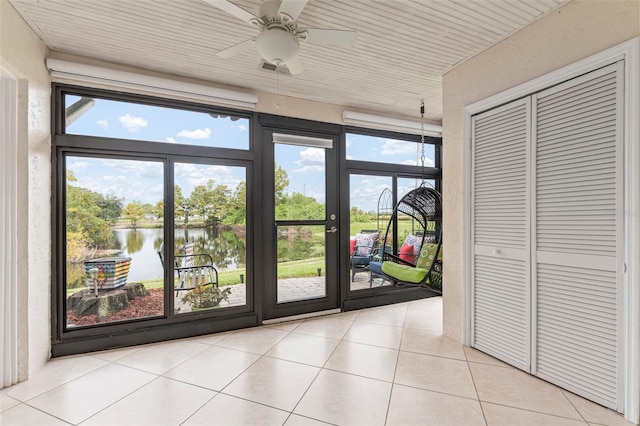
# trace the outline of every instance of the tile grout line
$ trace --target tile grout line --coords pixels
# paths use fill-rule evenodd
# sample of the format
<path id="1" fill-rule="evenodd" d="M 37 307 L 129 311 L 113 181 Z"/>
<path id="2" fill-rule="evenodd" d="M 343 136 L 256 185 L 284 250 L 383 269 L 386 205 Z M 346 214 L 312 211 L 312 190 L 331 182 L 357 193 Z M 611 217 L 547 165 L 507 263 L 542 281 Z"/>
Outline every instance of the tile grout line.
<path id="1" fill-rule="evenodd" d="M 489 424 L 486 417 L 485 411 L 480 398 L 477 387 L 475 378 L 471 370 L 467 354 L 463 347 L 463 353 L 465 357 L 465 362 L 470 375 L 471 376 L 478 403 L 480 407 L 483 418 L 485 425 Z"/>
<path id="2" fill-rule="evenodd" d="M 531 409 L 511 406 L 506 404 L 489 401 L 481 401 L 489 404 L 504 407 L 536 414 L 547 416 L 568 420 L 572 420 L 578 422 L 583 421 L 586 425 L 594 424 L 582 419 L 578 419 L 570 417 L 563 416 L 555 414 L 537 411 Z"/>
<path id="3" fill-rule="evenodd" d="M 107 409 L 121 401 L 130 396 L 134 393 L 146 386 L 158 380 L 158 379 L 163 376 L 157 375 L 154 379 L 146 383 L 135 389 L 118 399 L 112 403 L 95 412 L 88 417 L 82 420 L 77 424 L 80 424 L 88 420 Z M 149 374 L 155 374 L 154 372 Z"/>
<path id="4" fill-rule="evenodd" d="M 310 366 L 301 362 L 286 360 L 265 355 L 272 349 L 293 333 L 304 321 L 291 330 L 276 330 L 284 332 L 283 336 L 266 349 L 265 353 L 255 353 L 217 345 L 225 340 L 224 338 L 212 344 L 200 341 L 197 339 L 186 339 L 185 341 L 194 341 L 204 347 L 199 351 L 163 373 L 157 373 L 148 371 L 122 363 L 124 358 L 130 354 L 114 360 L 108 360 L 97 357 L 90 354 L 84 356 L 104 362 L 105 364 L 97 368 L 91 370 L 79 376 L 58 385 L 47 391 L 30 398 L 30 400 L 42 395 L 68 383 L 97 371 L 109 365 L 116 365 L 156 376 L 151 380 L 136 388 L 107 406 L 97 411 L 82 421 L 93 417 L 103 411 L 157 380 L 161 377 L 214 392 L 214 395 L 205 402 L 188 416 L 182 423 L 190 418 L 218 395 L 221 393 L 230 397 L 241 399 L 281 411 L 286 412 L 288 411 L 258 402 L 228 394 L 222 392 L 226 388 L 258 361 L 263 358 L 278 359 Z M 218 391 L 194 384 L 165 376 L 165 374 L 175 369 L 198 356 L 209 349 L 215 347 L 258 355 L 258 359 L 249 365 L 224 387 Z M 393 327 L 402 328 L 402 333 L 400 341 L 400 347 L 397 349 L 374 345 L 366 343 L 354 342 L 345 339 L 349 332 L 358 321 L 359 314 L 350 322 L 349 326 L 340 339 L 327 338 L 323 336 L 311 335 L 317 337 L 321 337 L 330 340 L 336 340 L 338 343 L 333 349 L 311 382 L 294 407 L 289 413 L 287 420 L 293 415 L 295 410 L 317 378 L 323 370 L 334 371 L 353 376 L 389 383 L 388 381 L 330 369 L 325 366 L 329 360 L 335 353 L 339 345 L 343 342 L 347 343 L 394 350 L 397 352 L 396 365 L 394 371 L 394 375 L 391 383 L 393 392 L 397 370 L 406 323 L 407 309 L 404 309 L 404 321 L 402 327 L 398 327 L 394 325 L 374 323 L 367 321 L 360 321 L 362 323 Z M 11 397 L 19 403 L 18 405 L 23 404 L 42 412 L 43 411 L 26 403 Z M 385 418 L 388 416 L 392 392 L 390 392 L 389 401 Z M 157 342 L 152 345 L 161 345 L 167 342 Z M 131 353 L 137 353 L 141 348 Z M 57 418 L 57 417 L 45 412 L 47 414 Z M 312 418 L 303 415 L 301 417 Z M 297 333 L 307 335 L 307 333 Z M 317 419 L 319 421 L 325 422 L 325 421 Z M 231 335 L 236 333 L 228 333 Z M 317 368 L 319 366 L 311 366 Z"/>
<path id="5" fill-rule="evenodd" d="M 396 378 L 399 361 L 404 335 L 405 327 L 407 319 L 407 313 L 408 307 L 404 313 L 404 321 L 403 321 L 401 337 L 398 347 L 395 367 L 394 369 L 394 373 L 391 384 L 391 388 L 387 405 L 384 424 L 386 425 L 388 421 L 389 412 L 395 386 L 395 382 Z"/>
<path id="6" fill-rule="evenodd" d="M 325 368 L 326 365 L 331 357 L 335 352 L 340 345 L 344 340 L 344 338 L 348 333 L 355 323 L 359 313 L 358 314 L 352 322 L 351 320 L 351 324 L 345 332 L 323 364 L 319 369 L 317 373 L 305 391 L 301 396 L 291 411 L 289 417 L 293 414 L 300 403 L 304 398 L 315 381 Z M 327 423 L 326 421 L 305 416 L 307 418 Z M 333 371 L 334 370 L 326 369 L 329 371 Z"/>
<path id="7" fill-rule="evenodd" d="M 4 413 L 5 414 L 10 411 L 22 405 L 26 406 L 42 413 L 48 416 L 52 417 L 61 421 L 69 425 L 75 425 L 75 424 L 65 420 L 51 413 L 45 411 L 37 407 L 32 406 L 25 402 L 21 402 L 21 403 L 7 410 L 0 412 L 0 415 Z M 84 421 L 87 419 L 83 420 Z"/>
<path id="8" fill-rule="evenodd" d="M 568 397 L 563 389 L 559 388 L 558 388 L 563 395 L 563 396 L 576 411 L 588 426 L 590 423 L 590 422 L 586 420 L 582 413 Z"/>
<path id="9" fill-rule="evenodd" d="M 228 387 L 250 368 L 266 356 L 265 354 L 272 348 L 286 338 L 286 337 L 292 333 L 290 331 L 275 343 L 267 349 L 264 353 L 260 354 L 254 353 L 226 347 L 222 346 L 217 347 L 232 350 L 236 350 L 240 352 L 243 352 L 259 356 L 260 357 L 250 364 L 243 370 L 239 374 L 235 376 L 235 378 L 225 385 L 219 392 L 229 396 L 234 396 L 223 392 Z M 251 401 L 251 402 L 259 403 L 255 401 Z M 282 329 L 278 331 L 283 331 Z"/>
<path id="10" fill-rule="evenodd" d="M 265 358 L 278 359 L 276 358 L 265 356 L 269 351 L 292 333 L 292 331 L 287 331 L 279 329 L 274 330 L 286 332 L 286 334 L 280 339 L 268 348 L 261 354 L 257 354 L 252 352 L 244 351 L 223 346 L 219 346 L 216 344 L 222 342 L 224 338 L 212 345 L 217 347 L 230 350 L 234 350 L 260 356 L 256 360 L 251 363 L 244 369 L 240 372 L 219 391 L 205 404 L 193 413 L 189 418 L 193 417 L 197 411 L 199 411 L 207 404 L 217 396 L 221 394 L 229 397 L 243 400 L 252 403 L 261 405 L 273 409 L 285 412 L 288 412 L 286 410 L 242 397 L 225 393 L 224 390 L 228 388 L 232 384 L 243 374 L 250 368 L 262 359 Z M 283 424 L 288 420 L 292 413 L 292 410 Z M 273 329 L 269 327 L 263 327 L 265 328 Z"/>
<path id="11" fill-rule="evenodd" d="M 290 362 L 311 367 L 318 368 L 318 372 L 298 401 L 291 411 L 290 411 L 285 423 L 293 413 L 300 402 L 304 397 L 315 380 L 324 367 L 314 366 L 295 361 L 286 360 L 266 355 L 270 350 L 291 334 L 302 324 L 309 319 L 304 319 L 292 330 L 287 331 L 278 329 L 278 330 L 288 333 L 271 346 L 262 354 L 251 353 L 255 355 L 259 355 L 259 358 L 248 366 L 232 380 L 219 391 L 219 393 L 227 396 L 244 400 L 249 402 L 259 404 L 271 408 L 286 412 L 288 411 L 256 401 L 254 401 L 241 397 L 225 393 L 224 390 L 234 382 L 252 366 L 263 358 L 266 358 Z M 305 417 L 327 423 L 321 420 L 311 418 L 307 416 L 302 416 Z M 227 349 L 237 350 L 239 349 L 227 348 L 223 346 L 218 346 Z M 338 345 L 336 346 L 329 357 L 333 354 Z M 310 335 L 311 334 L 299 333 L 298 334 Z M 323 337 L 321 336 L 312 335 L 316 337 Z M 334 341 L 338 339 L 330 339 Z M 264 328 L 270 328 L 269 326 Z M 240 352 L 246 352 L 245 350 Z M 324 366 L 328 360 L 325 362 Z M 350 324 L 349 328 L 351 328 Z"/>
<path id="12" fill-rule="evenodd" d="M 31 397 L 23 401 L 13 397 L 12 398 L 22 403 L 26 403 L 31 400 L 37 398 L 62 386 L 70 383 L 74 381 L 91 373 L 106 367 L 114 362 L 104 360 L 100 360 L 106 362 L 106 364 L 98 367 L 62 383 L 55 386 L 48 390 Z M 10 396 L 8 392 L 4 395 Z M 26 381 L 21 383 L 26 383 L 28 380 Z M 19 383 L 15 385 L 19 385 Z"/>

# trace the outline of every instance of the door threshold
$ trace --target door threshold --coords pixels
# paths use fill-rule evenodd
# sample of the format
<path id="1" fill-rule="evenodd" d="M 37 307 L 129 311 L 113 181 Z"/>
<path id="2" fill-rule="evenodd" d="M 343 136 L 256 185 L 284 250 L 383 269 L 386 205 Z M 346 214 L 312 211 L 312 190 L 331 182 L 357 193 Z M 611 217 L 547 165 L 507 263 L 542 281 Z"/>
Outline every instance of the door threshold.
<path id="1" fill-rule="evenodd" d="M 342 312 L 340 308 L 333 309 L 315 312 L 301 314 L 290 316 L 272 319 L 264 320 L 262 321 L 262 325 L 268 325 L 304 319 L 333 314 L 340 313 Z"/>

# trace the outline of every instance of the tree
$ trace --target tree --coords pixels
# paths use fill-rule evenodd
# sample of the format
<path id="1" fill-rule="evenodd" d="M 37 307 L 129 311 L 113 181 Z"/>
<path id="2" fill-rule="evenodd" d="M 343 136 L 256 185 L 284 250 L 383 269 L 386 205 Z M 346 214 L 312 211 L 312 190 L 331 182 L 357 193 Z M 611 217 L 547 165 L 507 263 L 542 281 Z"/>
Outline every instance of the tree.
<path id="1" fill-rule="evenodd" d="M 114 225 L 117 219 L 121 216 L 122 212 L 123 204 L 123 199 L 121 199 L 112 194 L 105 196 L 99 193 L 95 193 L 95 199 L 96 205 L 101 209 L 97 216 L 104 220 L 110 225 Z"/>
<path id="2" fill-rule="evenodd" d="M 211 209 L 210 214 L 214 215 L 216 219 L 221 221 L 224 220 L 229 213 L 229 204 L 231 197 L 231 190 L 225 185 L 217 185 L 210 193 Z"/>
<path id="3" fill-rule="evenodd" d="M 229 204 L 230 206 L 231 190 L 225 185 L 216 185 L 215 180 L 209 179 L 206 185 L 199 185 L 194 188 L 189 198 L 189 204 L 191 208 L 203 217 L 207 217 L 205 223 L 209 226 L 213 226 L 219 221 L 223 221 L 230 211 Z"/>
<path id="4" fill-rule="evenodd" d="M 289 186 L 289 181 L 287 173 L 283 168 L 275 164 L 274 181 L 274 188 L 276 204 L 280 201 L 285 194 L 284 193 L 285 189 Z"/>
<path id="5" fill-rule="evenodd" d="M 290 195 L 285 195 L 281 203 L 276 208 L 276 218 L 286 220 L 306 220 L 323 219 L 325 216 L 325 205 L 318 202 L 315 198 L 304 195 L 298 192 L 295 192 Z"/>
<path id="6" fill-rule="evenodd" d="M 125 219 L 129 220 L 133 229 L 136 230 L 137 228 L 137 222 L 144 218 L 145 214 L 144 210 L 140 204 L 135 202 L 131 202 L 122 210 L 122 214 Z"/>
<path id="7" fill-rule="evenodd" d="M 226 225 L 246 225 L 246 182 L 240 182 L 236 187 L 233 194 L 229 200 L 228 205 L 228 213 L 222 222 Z"/>
<path id="8" fill-rule="evenodd" d="M 174 212 L 175 218 L 184 218 L 184 226 L 187 227 L 189 220 L 189 214 L 191 207 L 189 200 L 183 196 L 181 187 L 177 183 L 174 187 Z"/>
<path id="9" fill-rule="evenodd" d="M 149 203 L 140 204 L 144 211 L 146 216 L 153 216 L 154 208 L 155 207 L 151 204 Z"/>
<path id="10" fill-rule="evenodd" d="M 208 179 L 207 186 L 203 185 L 197 185 L 193 190 L 189 198 L 190 204 L 197 213 L 202 217 L 206 217 L 208 208 L 211 203 L 211 199 L 210 192 L 212 187 L 214 183 L 214 179 Z"/>
<path id="11" fill-rule="evenodd" d="M 153 212 L 152 213 L 156 219 L 159 219 L 164 217 L 164 204 L 163 200 L 159 200 L 153 208 Z"/>
<path id="12" fill-rule="evenodd" d="M 72 185 L 71 182 L 78 182 L 72 171 L 68 170 L 66 176 L 67 180 L 65 197 L 66 199 L 66 228 L 70 251 L 67 257 L 71 260 L 70 256 L 74 258 L 85 248 L 92 244 L 98 247 L 106 247 L 113 237 L 108 222 L 100 215 L 104 213 L 97 203 L 97 200 L 105 198 L 102 195 L 84 188 Z"/>

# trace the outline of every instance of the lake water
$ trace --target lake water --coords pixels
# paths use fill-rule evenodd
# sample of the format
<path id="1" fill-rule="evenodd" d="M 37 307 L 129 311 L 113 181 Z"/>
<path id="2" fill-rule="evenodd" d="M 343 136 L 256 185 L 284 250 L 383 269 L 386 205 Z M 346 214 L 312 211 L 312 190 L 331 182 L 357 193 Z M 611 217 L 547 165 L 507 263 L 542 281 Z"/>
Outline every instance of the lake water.
<path id="1" fill-rule="evenodd" d="M 182 247 L 186 242 L 194 242 L 194 253 L 209 253 L 213 258 L 214 265 L 218 270 L 233 269 L 244 266 L 246 257 L 246 246 L 244 238 L 231 231 L 221 231 L 214 229 L 196 228 L 198 229 L 175 229 L 175 240 L 176 254 L 183 254 Z M 132 257 L 128 281 L 138 281 L 159 278 L 163 276 L 162 264 L 158 253 L 162 244 L 164 236 L 162 229 L 141 229 L 134 231 L 130 229 L 118 229 L 113 231 L 116 242 L 116 247 L 122 247 L 122 256 Z"/>
<path id="2" fill-rule="evenodd" d="M 118 256 L 131 257 L 132 259 L 127 281 L 131 282 L 163 278 L 163 269 L 160 257 L 158 253 L 164 239 L 164 231 L 160 228 L 153 229 L 116 229 L 112 231 L 114 236 L 114 244 L 113 249 L 121 250 L 121 254 L 114 254 L 110 256 Z M 197 228 L 195 229 L 175 229 L 175 237 L 176 254 L 183 254 L 182 247 L 186 242 L 194 242 L 194 253 L 207 253 L 211 255 L 217 270 L 243 268 L 246 261 L 246 245 L 244 235 L 224 230 Z M 67 280 L 69 288 L 82 287 L 86 280 L 82 264 L 67 264 Z"/>
<path id="3" fill-rule="evenodd" d="M 163 278 L 163 267 L 158 253 L 164 240 L 164 231 L 160 227 L 151 229 L 113 229 L 114 241 L 113 250 L 120 250 L 120 253 L 107 255 L 131 257 L 132 259 L 127 281 L 132 282 Z M 194 228 L 192 229 L 175 229 L 175 254 L 184 254 L 183 245 L 187 242 L 194 243 L 194 253 L 207 253 L 212 256 L 214 265 L 219 272 L 228 269 L 243 269 L 246 264 L 246 241 L 244 233 L 226 230 Z M 324 227 L 311 226 L 298 229 L 281 229 L 278 235 L 277 248 L 278 263 L 305 259 L 324 255 Z M 87 280 L 82 262 L 78 264 L 67 264 L 67 288 L 82 288 Z"/>

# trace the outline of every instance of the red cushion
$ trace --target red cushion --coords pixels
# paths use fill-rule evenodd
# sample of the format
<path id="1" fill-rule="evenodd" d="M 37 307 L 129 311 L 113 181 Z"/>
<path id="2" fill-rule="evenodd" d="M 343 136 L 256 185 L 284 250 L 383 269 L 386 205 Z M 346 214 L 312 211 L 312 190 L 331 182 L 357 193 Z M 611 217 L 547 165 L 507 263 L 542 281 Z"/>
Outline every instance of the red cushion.
<path id="1" fill-rule="evenodd" d="M 349 253 L 352 254 L 353 254 L 354 250 L 355 250 L 356 240 L 355 238 L 351 238 L 350 241 L 350 249 Z"/>
<path id="2" fill-rule="evenodd" d="M 400 251 L 399 255 L 400 259 L 404 260 L 408 262 L 413 263 L 415 260 L 414 250 L 414 246 L 413 245 L 403 244 Z"/>

